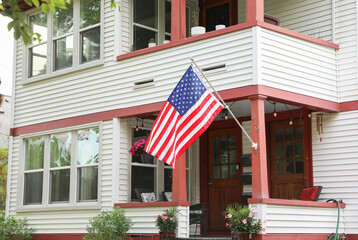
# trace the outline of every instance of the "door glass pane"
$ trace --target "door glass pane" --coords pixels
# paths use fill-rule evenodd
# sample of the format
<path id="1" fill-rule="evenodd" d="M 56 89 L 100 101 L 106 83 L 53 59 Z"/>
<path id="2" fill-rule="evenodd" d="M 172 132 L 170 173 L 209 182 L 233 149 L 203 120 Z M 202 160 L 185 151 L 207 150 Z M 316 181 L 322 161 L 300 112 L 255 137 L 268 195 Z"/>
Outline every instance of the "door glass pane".
<path id="1" fill-rule="evenodd" d="M 303 143 L 295 143 L 295 157 L 298 158 L 303 158 L 304 154 Z"/>
<path id="2" fill-rule="evenodd" d="M 41 35 L 41 42 L 46 42 L 47 40 L 47 16 L 45 13 L 41 12 L 38 13 L 33 15 L 32 14 L 29 18 L 29 25 L 33 32 Z"/>
<path id="3" fill-rule="evenodd" d="M 132 171 L 131 190 L 132 188 L 131 197 L 132 201 L 140 201 L 139 196 L 137 196 L 135 190 L 138 189 L 146 189 L 146 191 L 151 192 L 156 192 L 155 187 L 154 189 L 155 184 L 156 174 L 155 168 L 151 167 L 132 166 Z"/>
<path id="4" fill-rule="evenodd" d="M 54 42 L 55 65 L 55 70 L 57 70 L 72 66 L 73 48 L 73 37 L 72 35 L 64 38 L 59 39 L 55 41 Z"/>
<path id="5" fill-rule="evenodd" d="M 276 132 L 276 143 L 283 142 L 283 129 L 277 129 Z"/>
<path id="6" fill-rule="evenodd" d="M 78 168 L 77 174 L 78 188 L 78 201 L 90 201 L 97 200 L 98 190 L 98 168 L 99 167 L 96 166 L 92 167 L 84 167 Z"/>
<path id="7" fill-rule="evenodd" d="M 101 1 L 99 0 L 93 0 L 89 1 L 88 0 L 84 1 L 80 1 L 80 29 L 100 23 L 101 9 Z"/>
<path id="8" fill-rule="evenodd" d="M 276 163 L 276 174 L 284 174 L 284 160 L 277 160 Z"/>
<path id="9" fill-rule="evenodd" d="M 66 169 L 62 170 L 58 170 L 50 171 L 50 187 L 51 191 L 50 200 L 51 203 L 56 202 L 68 202 L 69 200 L 70 180 L 70 169 Z"/>
<path id="10" fill-rule="evenodd" d="M 77 145 L 77 164 L 80 165 L 98 163 L 99 153 L 99 129 L 97 128 L 90 128 L 92 129 L 85 130 L 81 130 L 77 132 L 78 136 Z"/>
<path id="11" fill-rule="evenodd" d="M 293 139 L 293 128 L 286 128 L 285 131 L 285 139 L 286 143 L 288 141 L 292 141 Z"/>
<path id="12" fill-rule="evenodd" d="M 303 138 L 303 127 L 301 126 L 297 127 L 295 127 L 295 139 L 298 140 L 302 140 Z"/>
<path id="13" fill-rule="evenodd" d="M 51 139 L 50 158 L 50 166 L 51 168 L 55 167 L 59 167 L 70 166 L 71 162 L 71 138 L 72 136 L 70 132 L 66 133 L 58 134 L 55 135 L 51 135 Z"/>
<path id="14" fill-rule="evenodd" d="M 214 174 L 213 175 L 214 179 L 220 179 L 220 166 L 214 166 L 213 170 Z"/>
<path id="15" fill-rule="evenodd" d="M 53 37 L 57 37 L 73 32 L 73 1 L 70 1 L 72 2 L 66 4 L 67 8 L 68 9 L 64 9 L 58 8 L 54 14 L 53 19 Z"/>
<path id="16" fill-rule="evenodd" d="M 294 172 L 294 160 L 286 160 L 286 174 L 293 174 Z"/>
<path id="17" fill-rule="evenodd" d="M 284 158 L 284 145 L 282 144 L 277 144 L 276 147 L 276 158 L 279 159 Z"/>
<path id="18" fill-rule="evenodd" d="M 213 158 L 214 156 L 214 164 L 216 165 L 220 164 L 220 156 L 218 151 L 215 151 L 214 154 Z"/>
<path id="19" fill-rule="evenodd" d="M 135 45 L 133 50 L 137 50 L 145 48 L 147 48 L 149 42 L 154 41 L 156 44 L 157 42 L 157 33 L 153 31 L 142 28 L 138 26 L 134 26 L 134 35 L 133 37 L 134 41 L 134 45 Z"/>
<path id="20" fill-rule="evenodd" d="M 227 143 L 228 139 L 228 136 L 222 136 L 221 139 L 221 149 L 227 149 L 228 147 Z"/>
<path id="21" fill-rule="evenodd" d="M 216 150 L 220 149 L 220 141 L 219 143 L 220 139 L 219 137 L 214 137 L 213 140 L 213 144 L 214 150 Z"/>
<path id="22" fill-rule="evenodd" d="M 96 28 L 81 32 L 82 51 L 81 62 L 82 63 L 100 59 L 100 27 L 96 27 Z"/>
<path id="23" fill-rule="evenodd" d="M 296 173 L 304 173 L 304 163 L 303 159 L 296 159 Z"/>
<path id="24" fill-rule="evenodd" d="M 234 135 L 229 135 L 229 148 L 236 148 L 236 136 Z"/>
<path id="25" fill-rule="evenodd" d="M 158 27 L 158 4 L 157 6 L 158 1 L 156 0 L 134 0 L 133 8 L 133 19 L 134 23 L 136 23 L 149 27 L 157 29 Z"/>
<path id="26" fill-rule="evenodd" d="M 36 137 L 32 138 L 26 139 L 25 144 L 25 170 L 43 169 L 44 155 L 44 138 L 42 137 Z"/>
<path id="27" fill-rule="evenodd" d="M 228 178 L 228 165 L 223 165 L 221 169 L 221 178 L 224 179 Z"/>
<path id="28" fill-rule="evenodd" d="M 229 153 L 229 162 L 232 163 L 236 163 L 236 150 L 230 150 Z"/>
<path id="29" fill-rule="evenodd" d="M 230 169 L 230 178 L 236 178 L 236 165 L 229 165 Z"/>
<path id="30" fill-rule="evenodd" d="M 24 203 L 25 205 L 32 204 L 41 204 L 42 202 L 42 195 L 43 177 L 43 173 L 41 172 L 37 172 L 33 173 L 25 173 L 24 186 Z"/>
<path id="31" fill-rule="evenodd" d="M 293 144 L 286 144 L 286 158 L 293 158 L 294 154 L 293 153 Z"/>
<path id="32" fill-rule="evenodd" d="M 221 164 L 227 164 L 228 162 L 228 153 L 225 149 L 224 151 L 221 151 Z"/>
<path id="33" fill-rule="evenodd" d="M 47 48 L 47 44 L 42 44 L 41 45 L 34 47 L 29 48 L 30 70 L 29 74 L 31 78 L 32 77 L 44 74 L 46 73 Z"/>

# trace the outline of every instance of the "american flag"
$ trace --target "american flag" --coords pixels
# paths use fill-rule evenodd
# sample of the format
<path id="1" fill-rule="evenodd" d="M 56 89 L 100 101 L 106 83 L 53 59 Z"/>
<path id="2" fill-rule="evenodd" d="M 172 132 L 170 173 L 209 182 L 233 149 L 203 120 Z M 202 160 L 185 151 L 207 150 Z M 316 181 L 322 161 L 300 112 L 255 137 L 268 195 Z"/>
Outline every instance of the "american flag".
<path id="1" fill-rule="evenodd" d="M 144 150 L 148 153 L 174 167 L 179 156 L 206 130 L 217 115 L 224 107 L 218 100 L 205 86 L 193 69 L 191 65 L 185 73 L 169 97 L 156 120 L 150 134 Z"/>

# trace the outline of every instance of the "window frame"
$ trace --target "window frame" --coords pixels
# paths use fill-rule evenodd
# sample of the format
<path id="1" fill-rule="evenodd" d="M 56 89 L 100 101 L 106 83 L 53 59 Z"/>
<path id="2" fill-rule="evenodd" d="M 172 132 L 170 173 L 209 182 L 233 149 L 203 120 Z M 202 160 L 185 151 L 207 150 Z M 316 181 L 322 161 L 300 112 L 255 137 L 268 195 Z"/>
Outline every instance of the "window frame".
<path id="1" fill-rule="evenodd" d="M 162 194 L 165 188 L 165 170 L 168 169 L 174 170 L 171 166 L 166 166 L 163 161 L 157 159 L 153 157 L 157 162 L 156 164 L 152 164 L 138 163 L 132 162 L 132 156 L 127 150 L 128 156 L 129 171 L 128 178 L 128 190 L 127 203 L 136 202 L 131 199 L 132 189 L 132 167 L 135 166 L 153 168 L 155 169 L 156 178 L 154 180 L 154 190 L 157 201 L 164 201 Z M 190 155 L 191 148 L 190 147 L 185 151 L 186 157 L 186 165 L 187 187 L 191 188 L 190 187 L 191 181 L 192 176 L 191 175 L 192 168 L 191 161 L 191 153 Z M 129 136 L 129 145 L 128 150 L 132 146 L 134 137 L 133 134 L 136 128 L 136 125 L 134 121 L 128 126 Z M 152 130 L 152 125 L 144 123 L 144 130 Z M 187 199 L 191 200 L 191 189 L 188 189 L 187 192 Z"/>
<path id="2" fill-rule="evenodd" d="M 71 34 L 66 34 L 59 37 L 53 36 L 53 14 L 51 11 L 47 16 L 47 47 L 46 70 L 45 74 L 30 77 L 30 56 L 29 51 L 33 44 L 26 45 L 22 44 L 24 49 L 23 54 L 23 62 L 24 62 L 22 71 L 23 79 L 23 84 L 30 83 L 70 73 L 104 64 L 104 1 L 100 1 L 100 8 L 101 12 L 100 17 L 100 22 L 91 26 L 81 29 L 80 28 L 80 0 L 73 0 L 73 7 L 74 11 L 73 15 L 74 19 L 73 24 L 73 53 L 72 66 L 55 70 L 55 41 Z M 96 27 L 100 27 L 100 55 L 99 59 L 83 63 L 80 61 L 82 48 L 81 37 L 81 33 L 88 30 L 96 28 Z M 29 17 L 42 11 L 39 9 L 30 9 L 25 13 L 27 22 L 29 23 Z M 33 45 L 38 46 L 42 44 L 37 42 Z"/>
<path id="3" fill-rule="evenodd" d="M 46 131 L 22 135 L 20 137 L 20 143 L 19 170 L 17 192 L 17 199 L 16 212 L 47 211 L 81 209 L 100 209 L 101 201 L 101 183 L 102 155 L 103 131 L 103 125 L 101 121 L 94 123 Z M 77 169 L 84 166 L 77 165 L 77 132 L 80 130 L 85 130 L 92 128 L 99 128 L 99 156 L 97 164 L 91 164 L 91 167 L 95 165 L 98 167 L 97 200 L 78 201 L 78 192 Z M 71 142 L 71 154 L 70 177 L 69 202 L 50 202 L 51 198 L 51 183 L 50 172 L 56 169 L 63 169 L 61 168 L 50 168 L 50 157 L 51 135 L 64 133 L 71 132 L 72 139 Z M 42 199 L 42 204 L 24 204 L 25 178 L 25 161 L 26 147 L 25 149 L 26 139 L 35 137 L 44 137 L 45 141 L 44 152 L 43 174 Z"/>

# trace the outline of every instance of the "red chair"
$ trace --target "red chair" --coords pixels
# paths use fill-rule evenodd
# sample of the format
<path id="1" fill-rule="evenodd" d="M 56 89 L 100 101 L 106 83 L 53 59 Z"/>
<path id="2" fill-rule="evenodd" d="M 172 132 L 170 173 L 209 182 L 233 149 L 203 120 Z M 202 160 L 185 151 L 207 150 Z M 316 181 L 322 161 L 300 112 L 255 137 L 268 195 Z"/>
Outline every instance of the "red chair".
<path id="1" fill-rule="evenodd" d="M 322 186 L 312 186 L 314 187 L 304 188 L 302 191 L 300 195 L 299 200 L 310 201 L 318 201 L 320 194 L 322 190 Z"/>

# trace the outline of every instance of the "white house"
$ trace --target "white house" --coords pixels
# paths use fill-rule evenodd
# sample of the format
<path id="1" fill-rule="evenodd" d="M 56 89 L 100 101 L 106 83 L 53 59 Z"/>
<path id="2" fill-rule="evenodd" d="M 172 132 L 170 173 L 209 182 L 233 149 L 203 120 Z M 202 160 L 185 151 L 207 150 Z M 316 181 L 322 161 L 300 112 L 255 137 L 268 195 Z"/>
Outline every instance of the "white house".
<path id="1" fill-rule="evenodd" d="M 153 217 L 169 206 L 180 209 L 180 221 L 177 237 L 188 238 L 190 234 L 189 217 L 189 206 L 198 203 L 206 203 L 206 227 L 209 235 L 231 235 L 226 228 L 223 213 L 227 204 L 234 202 L 244 203 L 247 197 L 250 206 L 255 208 L 264 223 L 265 230 L 254 237 L 258 239 L 289 239 L 322 240 L 335 231 L 337 219 L 337 204 L 325 201 L 331 199 L 343 200 L 341 207 L 340 232 L 348 234 L 348 239 L 358 239 L 358 1 L 350 0 L 170 0 L 121 0 L 121 12 L 110 8 L 110 0 L 74 0 L 67 9 L 47 16 L 36 9 L 30 9 L 20 0 L 19 3 L 34 31 L 41 33 L 43 41 L 26 46 L 20 41 L 15 43 L 16 63 L 14 75 L 13 120 L 11 127 L 7 214 L 28 219 L 29 223 L 36 231 L 33 239 L 81 239 L 89 220 L 102 210 L 120 206 L 135 223 L 129 232 L 138 239 L 148 236 L 158 237 Z M 130 156 L 129 149 L 136 140 L 147 137 L 157 115 L 176 84 L 191 63 L 192 56 L 230 107 L 258 147 L 254 149 L 245 135 L 232 119 L 225 120 L 219 116 L 206 132 L 179 159 L 175 170 L 154 159 L 145 160 Z M 319 201 L 290 200 L 299 197 L 303 187 L 323 186 Z M 136 197 L 136 189 L 143 188 L 155 193 L 158 202 L 143 203 Z M 206 28 L 206 33 L 190 37 L 190 28 L 197 22 Z M 173 192 L 173 201 L 163 201 L 162 192 Z M 215 30 L 217 24 L 224 24 L 226 28 Z M 157 46 L 148 47 L 148 43 L 154 41 Z"/>
<path id="2" fill-rule="evenodd" d="M 0 93 L 0 98 L 2 99 L 2 103 L 0 99 L 0 147 L 5 148 L 7 148 L 9 143 L 10 122 L 11 114 L 11 96 L 5 95 L 1 95 Z"/>

